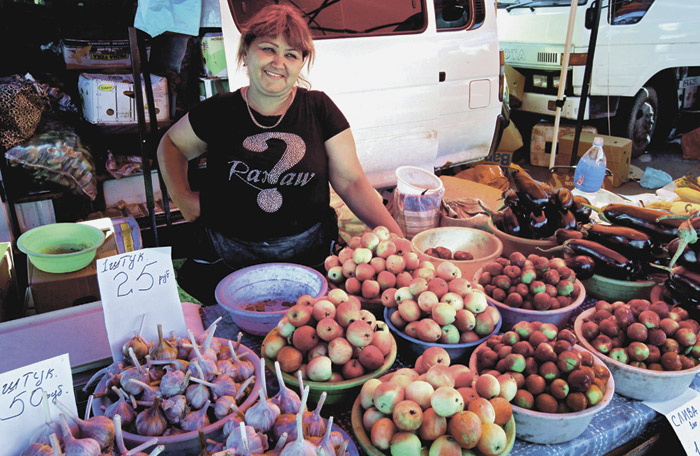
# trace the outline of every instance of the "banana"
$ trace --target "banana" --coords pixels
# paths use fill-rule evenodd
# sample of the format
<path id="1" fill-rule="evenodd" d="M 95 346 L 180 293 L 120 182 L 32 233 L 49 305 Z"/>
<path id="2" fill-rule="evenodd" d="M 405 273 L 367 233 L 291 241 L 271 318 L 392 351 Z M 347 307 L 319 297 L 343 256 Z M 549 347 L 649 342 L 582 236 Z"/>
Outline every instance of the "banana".
<path id="1" fill-rule="evenodd" d="M 674 188 L 674 192 L 684 201 L 692 203 L 700 203 L 700 191 L 687 187 Z"/>

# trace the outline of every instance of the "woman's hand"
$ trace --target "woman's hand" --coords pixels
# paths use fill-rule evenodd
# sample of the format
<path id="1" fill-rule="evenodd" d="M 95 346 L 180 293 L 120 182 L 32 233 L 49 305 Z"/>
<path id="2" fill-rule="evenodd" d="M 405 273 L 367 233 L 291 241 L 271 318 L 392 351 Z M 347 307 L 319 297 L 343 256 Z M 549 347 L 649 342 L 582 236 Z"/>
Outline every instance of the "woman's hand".
<path id="1" fill-rule="evenodd" d="M 191 222 L 197 219 L 201 214 L 201 210 L 199 196 L 199 192 L 188 192 L 188 193 L 179 195 L 178 197 L 171 195 L 173 201 L 180 211 L 186 221 Z"/>

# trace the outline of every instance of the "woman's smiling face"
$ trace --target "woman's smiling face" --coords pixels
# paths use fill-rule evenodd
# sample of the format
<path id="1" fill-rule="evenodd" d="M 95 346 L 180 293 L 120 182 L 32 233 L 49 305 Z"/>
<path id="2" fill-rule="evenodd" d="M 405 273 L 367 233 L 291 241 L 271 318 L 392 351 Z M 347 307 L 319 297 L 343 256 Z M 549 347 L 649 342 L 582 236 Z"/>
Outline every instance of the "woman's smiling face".
<path id="1" fill-rule="evenodd" d="M 302 52 L 289 45 L 283 37 L 258 37 L 252 42 L 247 51 L 245 57 L 250 80 L 251 88 L 265 95 L 279 96 L 289 92 L 296 83 L 304 63 Z"/>

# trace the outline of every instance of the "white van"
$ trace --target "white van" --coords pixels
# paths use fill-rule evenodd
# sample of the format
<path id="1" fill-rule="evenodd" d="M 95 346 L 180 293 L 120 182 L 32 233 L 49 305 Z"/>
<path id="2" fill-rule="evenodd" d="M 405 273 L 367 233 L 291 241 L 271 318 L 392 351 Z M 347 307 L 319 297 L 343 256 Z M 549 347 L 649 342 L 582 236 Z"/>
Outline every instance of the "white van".
<path id="1" fill-rule="evenodd" d="M 308 76 L 313 89 L 326 91 L 349 120 L 357 145 L 358 156 L 372 184 L 378 189 L 396 185 L 395 169 L 403 164 L 432 169 L 478 160 L 486 157 L 504 125 L 502 113 L 503 73 L 499 53 L 494 0 L 339 0 L 335 1 L 298 0 L 290 2 L 307 17 L 314 36 L 316 59 Z M 270 1 L 220 0 L 221 18 L 230 87 L 234 91 L 248 82 L 245 69 L 237 68 L 236 55 L 240 34 L 239 26 Z"/>
<path id="2" fill-rule="evenodd" d="M 643 153 L 652 140 L 664 142 L 681 112 L 700 109 L 700 97 L 697 92 L 700 81 L 700 0 L 602 0 L 602 7 L 589 87 L 589 95 L 584 114 L 585 120 L 612 116 L 612 134 L 633 139 L 633 157 Z M 506 62 L 525 76 L 524 94 L 521 106 L 511 108 L 553 117 L 572 0 L 498 0 L 498 27 L 500 44 Z M 571 43 L 571 58 L 561 117 L 577 120 L 591 30 L 586 28 L 586 17 L 594 13 L 592 0 L 578 0 Z"/>

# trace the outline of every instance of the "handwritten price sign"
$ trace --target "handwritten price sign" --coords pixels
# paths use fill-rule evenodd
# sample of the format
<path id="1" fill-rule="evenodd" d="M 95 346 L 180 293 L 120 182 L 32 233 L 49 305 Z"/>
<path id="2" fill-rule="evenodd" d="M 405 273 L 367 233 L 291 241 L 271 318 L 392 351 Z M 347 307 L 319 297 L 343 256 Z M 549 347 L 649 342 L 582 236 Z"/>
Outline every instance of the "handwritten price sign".
<path id="1" fill-rule="evenodd" d="M 46 422 L 46 404 L 44 404 L 44 393 L 48 395 L 50 403 L 48 409 L 51 420 L 58 420 L 61 412 L 52 402 L 55 398 L 72 411 L 77 414 L 69 358 L 69 354 L 65 354 L 8 372 L 0 374 L 0 442 L 0 455 L 17 455 L 29 445 L 31 436 Z"/>
<path id="2" fill-rule="evenodd" d="M 691 388 L 676 398 L 665 402 L 656 402 L 644 401 L 645 404 L 660 413 L 664 414 L 672 427 L 688 455 L 693 455 L 700 456 L 700 394 Z"/>
<path id="3" fill-rule="evenodd" d="M 157 325 L 161 324 L 165 331 L 174 331 L 179 335 L 186 335 L 186 324 L 178 294 L 170 247 L 144 249 L 97 260 L 97 276 L 104 313 L 105 325 L 113 358 L 116 362 L 122 359 L 121 346 L 139 330 L 144 313 L 146 316 L 141 336 L 150 341 L 157 340 Z"/>

